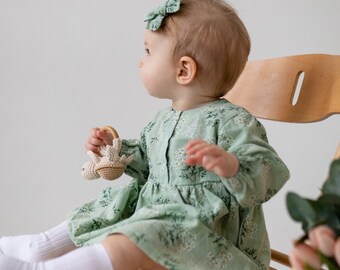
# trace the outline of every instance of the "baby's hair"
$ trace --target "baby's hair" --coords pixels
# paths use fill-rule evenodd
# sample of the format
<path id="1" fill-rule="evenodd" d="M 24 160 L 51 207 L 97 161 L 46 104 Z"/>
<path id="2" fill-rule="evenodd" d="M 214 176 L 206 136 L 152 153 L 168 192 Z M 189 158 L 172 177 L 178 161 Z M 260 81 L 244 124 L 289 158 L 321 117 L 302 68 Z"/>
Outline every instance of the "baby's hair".
<path id="1" fill-rule="evenodd" d="M 232 7 L 222 0 L 181 0 L 181 6 L 178 12 L 169 15 L 165 18 L 159 31 L 174 33 L 177 41 L 174 51 L 175 60 L 179 60 L 183 56 L 188 56 L 194 59 L 197 65 L 197 79 L 202 82 L 204 86 L 210 88 L 216 97 L 220 97 L 224 95 L 232 88 L 245 66 L 250 50 L 250 39 L 247 31 L 244 25 Z"/>

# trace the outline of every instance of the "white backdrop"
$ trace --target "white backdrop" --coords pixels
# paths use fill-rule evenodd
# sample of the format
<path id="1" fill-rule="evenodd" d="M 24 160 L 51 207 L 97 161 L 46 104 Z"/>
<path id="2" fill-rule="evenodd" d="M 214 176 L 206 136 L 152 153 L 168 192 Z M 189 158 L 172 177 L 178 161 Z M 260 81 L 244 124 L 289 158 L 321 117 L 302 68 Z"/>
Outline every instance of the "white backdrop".
<path id="1" fill-rule="evenodd" d="M 115 127 L 123 138 L 136 138 L 141 129 L 160 108 L 169 105 L 168 101 L 155 99 L 147 95 L 139 78 L 138 61 L 143 55 L 143 45 L 144 15 L 148 10 L 163 1 L 157 0 L 141 1 L 85 0 L 0 0 L 0 201 L 0 235 L 40 232 L 64 220 L 68 212 L 82 203 L 94 198 L 103 187 L 128 181 L 127 176 L 113 183 L 101 181 L 86 182 L 80 178 L 80 166 L 88 159 L 84 152 L 84 144 L 92 127 L 110 124 Z M 306 53 L 340 54 L 340 0 L 230 0 L 231 4 L 236 8 L 247 27 L 252 39 L 251 60 Z M 301 234 L 300 226 L 292 221 L 287 214 L 284 197 L 289 189 L 305 196 L 314 198 L 327 174 L 329 162 L 340 139 L 340 115 L 335 115 L 321 123 L 297 125 L 262 121 L 267 129 L 269 139 L 291 170 L 291 180 L 278 195 L 265 205 L 269 233 L 273 247 L 286 251 L 290 250 L 292 240 Z"/>

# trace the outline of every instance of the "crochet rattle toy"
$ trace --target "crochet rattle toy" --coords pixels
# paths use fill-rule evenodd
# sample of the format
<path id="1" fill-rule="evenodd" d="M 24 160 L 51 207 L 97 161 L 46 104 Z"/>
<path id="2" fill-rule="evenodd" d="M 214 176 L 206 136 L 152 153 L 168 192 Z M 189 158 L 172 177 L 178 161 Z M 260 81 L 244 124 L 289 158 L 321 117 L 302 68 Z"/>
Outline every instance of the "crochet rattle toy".
<path id="1" fill-rule="evenodd" d="M 118 178 L 122 175 L 125 170 L 126 166 L 133 160 L 133 155 L 126 157 L 125 155 L 119 156 L 122 146 L 122 142 L 118 135 L 117 131 L 112 127 L 106 126 L 100 129 L 109 132 L 113 135 L 113 145 L 100 146 L 100 155 L 98 155 L 92 151 L 88 151 L 87 154 L 91 157 L 91 161 L 84 163 L 81 174 L 83 178 L 87 180 L 91 180 L 101 178 L 108 180 L 114 180 Z"/>

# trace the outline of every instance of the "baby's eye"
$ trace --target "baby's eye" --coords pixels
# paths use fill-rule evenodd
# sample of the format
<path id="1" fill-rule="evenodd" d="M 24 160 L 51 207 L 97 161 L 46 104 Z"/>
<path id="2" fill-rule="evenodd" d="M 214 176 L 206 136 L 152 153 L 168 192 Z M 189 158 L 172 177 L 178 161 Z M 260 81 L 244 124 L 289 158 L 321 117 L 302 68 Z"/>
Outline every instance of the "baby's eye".
<path id="1" fill-rule="evenodd" d="M 145 53 L 148 57 L 150 54 L 150 50 L 147 48 L 145 48 Z"/>

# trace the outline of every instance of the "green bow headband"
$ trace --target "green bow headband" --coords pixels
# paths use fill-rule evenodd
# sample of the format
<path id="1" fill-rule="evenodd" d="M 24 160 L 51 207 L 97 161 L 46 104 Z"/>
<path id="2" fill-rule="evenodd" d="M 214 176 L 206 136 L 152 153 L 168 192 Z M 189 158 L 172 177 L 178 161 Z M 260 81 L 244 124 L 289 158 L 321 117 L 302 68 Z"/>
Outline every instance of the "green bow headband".
<path id="1" fill-rule="evenodd" d="M 144 20 L 146 23 L 147 21 L 146 29 L 153 31 L 155 31 L 159 29 L 164 18 L 169 14 L 177 12 L 180 8 L 180 0 L 167 0 L 165 4 L 163 4 L 154 10 L 148 13 Z"/>

